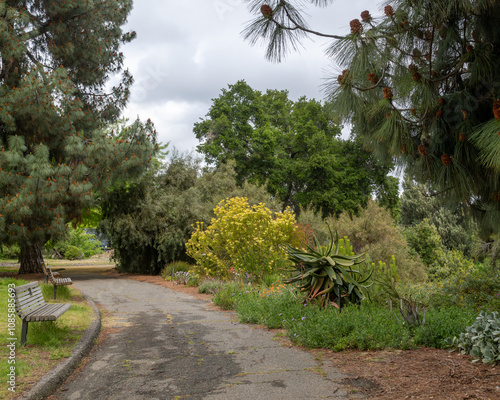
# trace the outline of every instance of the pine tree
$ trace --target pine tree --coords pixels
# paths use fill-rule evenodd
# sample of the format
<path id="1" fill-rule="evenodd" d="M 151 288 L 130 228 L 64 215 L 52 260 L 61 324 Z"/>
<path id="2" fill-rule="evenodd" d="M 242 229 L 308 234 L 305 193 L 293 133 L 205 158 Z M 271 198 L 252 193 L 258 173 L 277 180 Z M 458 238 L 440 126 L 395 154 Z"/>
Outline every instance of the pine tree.
<path id="1" fill-rule="evenodd" d="M 123 54 L 118 51 L 121 44 L 131 41 L 136 33 L 124 33 L 121 29 L 132 7 L 132 0 L 83 1 L 3 0 L 0 4 L 0 47 L 1 55 L 0 88 L 0 244 L 18 243 L 21 248 L 20 273 L 41 272 L 42 255 L 40 249 L 46 241 L 63 233 L 69 221 L 77 223 L 85 210 L 94 205 L 102 192 L 120 179 L 137 176 L 148 163 L 154 148 L 155 134 L 151 121 L 143 124 L 138 121 L 126 128 L 117 130 L 107 129 L 118 117 L 128 98 L 132 78 L 127 71 L 122 71 Z M 122 72 L 121 82 L 107 92 L 105 86 L 109 76 Z"/>
<path id="2" fill-rule="evenodd" d="M 496 0 L 394 0 L 387 3 L 380 18 L 374 18 L 368 10 L 362 12 L 359 19 L 350 20 L 350 32 L 344 36 L 322 34 L 309 28 L 302 16 L 299 1 L 274 0 L 265 5 L 255 0 L 247 0 L 252 11 L 261 14 L 245 30 L 245 36 L 252 44 L 263 38 L 268 41 L 267 58 L 279 62 L 290 47 L 296 48 L 302 37 L 308 35 L 319 35 L 333 40 L 326 54 L 333 59 L 343 72 L 331 80 L 327 88 L 331 102 L 344 121 L 352 123 L 355 131 L 376 154 L 387 157 L 406 169 L 407 173 L 422 182 L 428 182 L 436 193 L 443 193 L 443 197 L 464 204 L 479 217 L 486 236 L 500 228 L 500 41 L 500 2 Z M 336 5 L 330 0 L 310 0 L 315 6 Z"/>

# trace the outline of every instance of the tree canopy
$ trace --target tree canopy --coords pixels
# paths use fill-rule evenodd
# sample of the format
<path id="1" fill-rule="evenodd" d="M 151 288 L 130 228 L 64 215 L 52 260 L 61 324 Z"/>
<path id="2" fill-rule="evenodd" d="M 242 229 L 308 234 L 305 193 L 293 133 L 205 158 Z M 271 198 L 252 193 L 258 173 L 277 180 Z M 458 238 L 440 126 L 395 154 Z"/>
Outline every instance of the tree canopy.
<path id="1" fill-rule="evenodd" d="M 137 121 L 131 126 L 113 130 L 107 127 L 116 121 L 127 101 L 132 78 L 127 71 L 122 71 L 123 54 L 118 51 L 121 44 L 129 42 L 136 34 L 123 32 L 121 26 L 125 23 L 132 6 L 132 0 L 113 0 L 96 2 L 80 0 L 68 1 L 7 0 L 0 2 L 0 49 L 1 53 L 0 88 L 0 228 L 0 243 L 18 243 L 21 248 L 21 264 L 20 273 L 41 272 L 41 257 L 40 248 L 46 241 L 63 233 L 68 222 L 79 220 L 83 211 L 92 206 L 103 192 L 118 180 L 137 176 L 147 165 L 154 150 L 155 132 L 151 121 L 144 124 Z M 108 90 L 106 86 L 109 77 L 118 73 L 122 76 L 120 84 Z"/>
<path id="2" fill-rule="evenodd" d="M 251 204 L 264 203 L 273 210 L 282 209 L 262 187 L 245 184 L 241 187 L 237 185 L 233 163 L 221 165 L 216 171 L 201 169 L 200 160 L 188 154 L 180 154 L 173 150 L 168 160 L 159 162 L 138 180 L 115 187 L 107 193 L 103 202 L 103 219 L 99 227 L 111 240 L 119 270 L 138 273 L 158 274 L 167 263 L 174 261 L 193 261 L 186 254 L 186 244 L 194 230 L 194 226 L 199 222 L 209 225 L 214 215 L 213 210 L 220 201 L 229 197 L 247 197 Z"/>
<path id="3" fill-rule="evenodd" d="M 428 182 L 433 190 L 467 206 L 479 216 L 486 235 L 500 228 L 500 70 L 498 66 L 500 62 L 500 3 L 496 0 L 396 0 L 387 2 L 380 17 L 375 17 L 367 10 L 361 12 L 360 17 L 350 21 L 350 32 L 343 36 L 317 32 L 307 26 L 300 1 L 273 0 L 264 5 L 260 1 L 248 0 L 251 11 L 259 15 L 243 32 L 251 44 L 263 39 L 268 43 L 266 57 L 279 62 L 289 49 L 295 49 L 305 35 L 318 35 L 332 39 L 326 55 L 334 60 L 339 68 L 339 74 L 331 79 L 327 87 L 329 99 L 343 121 L 353 123 L 355 133 L 378 155 L 388 157 L 421 182 Z M 309 0 L 316 6 L 335 6 L 333 0 Z"/>
<path id="4" fill-rule="evenodd" d="M 285 207 L 292 207 L 297 214 L 302 207 L 311 205 L 325 215 L 337 215 L 344 211 L 357 213 L 359 205 L 366 205 L 367 201 L 374 192 L 390 194 L 390 191 L 378 190 L 387 184 L 386 178 L 389 168 L 379 163 L 355 141 L 345 141 L 340 138 L 340 127 L 335 123 L 329 108 L 315 100 L 309 100 L 303 97 L 295 102 L 289 99 L 287 91 L 269 90 L 263 93 L 253 89 L 243 80 L 222 90 L 219 97 L 215 99 L 205 119 L 195 124 L 194 131 L 200 142 L 198 149 L 205 157 L 205 161 L 211 165 L 218 166 L 234 158 L 238 184 L 247 181 L 266 186 L 270 193 L 281 201 Z"/>

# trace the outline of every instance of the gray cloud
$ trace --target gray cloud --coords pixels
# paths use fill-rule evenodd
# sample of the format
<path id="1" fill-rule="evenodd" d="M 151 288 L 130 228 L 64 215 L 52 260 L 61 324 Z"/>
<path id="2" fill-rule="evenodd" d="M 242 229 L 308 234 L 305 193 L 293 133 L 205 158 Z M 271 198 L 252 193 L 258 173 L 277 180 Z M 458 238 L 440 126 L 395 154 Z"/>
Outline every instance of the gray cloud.
<path id="1" fill-rule="evenodd" d="M 161 0 L 137 0 L 132 11 L 125 29 L 137 31 L 138 38 L 122 48 L 126 58 L 125 63 L 135 77 L 130 104 L 124 112 L 125 116 L 135 119 L 138 115 L 143 119 L 151 118 L 155 122 L 161 142 L 168 142 L 182 151 L 193 149 L 198 144 L 192 132 L 193 124 L 206 115 L 213 98 L 218 97 L 221 89 L 243 78 L 254 89 L 264 91 L 268 89 L 289 90 L 292 100 L 304 95 L 310 98 L 322 99 L 324 95 L 321 91 L 325 70 L 331 70 L 329 61 L 324 54 L 326 40 L 306 41 L 304 49 L 298 54 L 290 54 L 282 64 L 274 64 L 265 60 L 263 47 L 258 46 L 252 47 L 242 39 L 240 33 L 252 17 L 241 0 L 187 0 L 174 2 Z M 372 14 L 377 15 L 370 0 L 352 0 L 348 2 L 337 1 L 336 6 L 324 9 L 310 8 L 310 26 L 331 33 L 347 33 L 350 19 L 359 18 L 360 12 L 372 6 Z"/>

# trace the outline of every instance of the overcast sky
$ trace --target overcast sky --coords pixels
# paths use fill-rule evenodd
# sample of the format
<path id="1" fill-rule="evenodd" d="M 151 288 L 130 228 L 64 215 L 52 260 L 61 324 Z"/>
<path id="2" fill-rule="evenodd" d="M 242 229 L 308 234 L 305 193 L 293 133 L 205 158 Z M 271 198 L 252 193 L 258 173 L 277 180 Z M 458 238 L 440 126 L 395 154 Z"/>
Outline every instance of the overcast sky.
<path id="1" fill-rule="evenodd" d="M 321 85 L 329 73 L 336 72 L 323 53 L 327 42 L 321 39 L 306 40 L 300 53 L 292 53 L 280 64 L 268 62 L 264 57 L 265 49 L 262 45 L 252 46 L 242 38 L 241 31 L 253 17 L 242 0 L 136 0 L 125 29 L 137 31 L 137 38 L 122 48 L 126 58 L 125 63 L 135 78 L 131 100 L 123 115 L 133 120 L 139 116 L 143 121 L 150 117 L 156 126 L 160 143 L 169 143 L 181 151 L 195 150 L 198 142 L 192 131 L 194 123 L 207 114 L 213 98 L 218 97 L 222 89 L 244 79 L 252 88 L 262 91 L 269 89 L 288 90 L 293 101 L 303 95 L 320 100 L 324 99 Z M 368 9 L 373 16 L 380 15 L 378 1 L 360 0 L 338 0 L 328 8 L 307 7 L 309 27 L 328 33 L 349 34 L 349 21 L 360 16 L 361 11 Z"/>

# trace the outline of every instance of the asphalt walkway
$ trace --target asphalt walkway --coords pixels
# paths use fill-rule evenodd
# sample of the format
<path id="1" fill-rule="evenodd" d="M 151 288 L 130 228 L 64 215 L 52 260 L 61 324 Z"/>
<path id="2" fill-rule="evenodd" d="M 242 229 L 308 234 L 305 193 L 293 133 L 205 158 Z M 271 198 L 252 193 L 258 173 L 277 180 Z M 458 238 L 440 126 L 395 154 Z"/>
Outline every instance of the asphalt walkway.
<path id="1" fill-rule="evenodd" d="M 188 295 L 153 284 L 127 279 L 106 278 L 95 274 L 81 274 L 73 275 L 67 273 L 73 280 L 76 287 L 92 298 L 102 308 L 106 310 L 108 323 L 113 328 L 102 344 L 92 352 L 87 363 L 64 384 L 53 398 L 70 400 L 91 399 L 121 400 L 148 399 L 205 399 L 216 400 L 341 399 L 349 398 L 340 382 L 345 377 L 331 366 L 324 365 L 310 353 L 281 345 L 272 332 L 235 322 L 234 314 L 212 310 L 208 303 Z"/>

